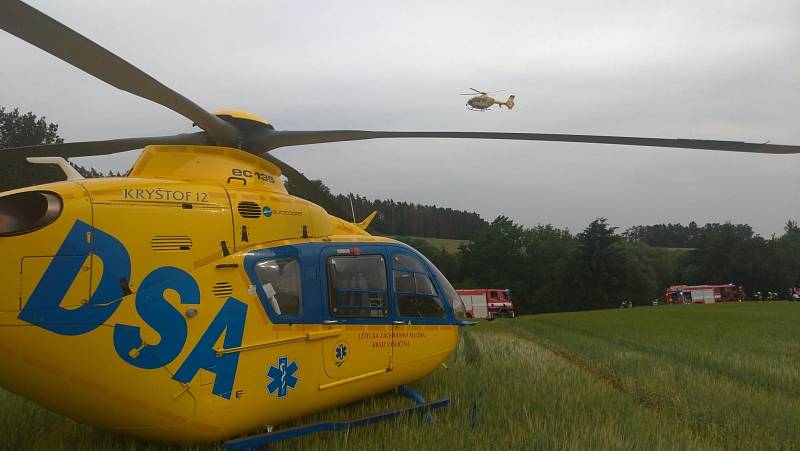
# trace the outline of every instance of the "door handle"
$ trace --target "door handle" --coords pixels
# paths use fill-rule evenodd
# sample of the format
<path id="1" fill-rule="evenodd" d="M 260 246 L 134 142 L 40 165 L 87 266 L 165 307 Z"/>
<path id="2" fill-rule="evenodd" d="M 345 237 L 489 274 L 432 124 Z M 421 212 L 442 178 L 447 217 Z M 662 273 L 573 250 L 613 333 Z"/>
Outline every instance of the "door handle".
<path id="1" fill-rule="evenodd" d="M 338 320 L 323 320 L 323 324 L 337 324 L 338 322 Z"/>
<path id="2" fill-rule="evenodd" d="M 398 325 L 405 325 L 405 323 L 403 321 L 395 320 L 391 322 L 393 323 L 391 324 Z"/>

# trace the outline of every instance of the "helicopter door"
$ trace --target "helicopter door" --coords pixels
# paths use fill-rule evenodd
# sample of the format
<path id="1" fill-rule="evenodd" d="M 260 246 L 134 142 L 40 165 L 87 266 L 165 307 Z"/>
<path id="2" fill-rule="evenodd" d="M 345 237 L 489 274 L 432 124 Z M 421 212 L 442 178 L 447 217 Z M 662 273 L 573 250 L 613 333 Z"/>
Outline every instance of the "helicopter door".
<path id="1" fill-rule="evenodd" d="M 348 245 L 325 248 L 321 255 L 321 263 L 324 269 L 327 296 L 323 296 L 322 323 L 343 329 L 342 334 L 323 339 L 323 361 L 326 375 L 334 379 L 361 378 L 384 373 L 389 370 L 392 353 L 391 316 L 388 292 L 387 264 L 384 246 L 370 245 L 360 245 L 356 248 Z"/>

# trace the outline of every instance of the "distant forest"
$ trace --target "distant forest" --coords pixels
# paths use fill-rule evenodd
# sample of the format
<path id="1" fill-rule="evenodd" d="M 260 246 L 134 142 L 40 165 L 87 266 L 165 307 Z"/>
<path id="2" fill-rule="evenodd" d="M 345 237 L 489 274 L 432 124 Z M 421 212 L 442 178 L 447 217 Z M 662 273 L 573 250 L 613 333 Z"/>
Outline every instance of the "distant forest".
<path id="1" fill-rule="evenodd" d="M 638 305 L 649 305 L 653 299 L 662 297 L 665 288 L 671 285 L 686 284 L 733 284 L 742 286 L 751 300 L 756 292 L 776 292 L 779 298 L 786 299 L 789 288 L 800 286 L 800 229 L 795 221 L 787 221 L 784 235 L 765 238 L 756 235 L 750 226 L 742 224 L 709 224 L 695 229 L 699 232 L 691 241 L 683 242 L 693 247 L 682 249 L 671 242 L 669 247 L 652 246 L 640 238 L 632 239 L 628 231 L 620 233 L 603 218 L 598 218 L 577 234 L 547 224 L 526 228 L 501 215 L 459 250 L 454 259 L 443 254 L 442 250 L 423 246 L 418 248 L 437 264 L 456 287 L 491 287 L 512 289 L 519 309 L 524 312 L 549 312 L 618 307 L 623 299 Z M 666 224 L 639 228 L 665 229 Z"/>
<path id="2" fill-rule="evenodd" d="M 370 200 L 359 195 L 351 195 L 356 218 L 360 220 L 373 211 L 379 212 L 370 229 L 385 235 L 406 235 L 454 239 L 469 239 L 482 230 L 488 227 L 489 223 L 481 218 L 477 213 L 406 202 L 397 202 L 393 200 Z M 350 196 L 339 194 L 334 199 L 345 211 L 350 211 Z"/>
<path id="3" fill-rule="evenodd" d="M 700 227 L 693 221 L 687 226 L 680 224 L 661 224 L 646 226 L 635 226 L 627 229 L 621 236 L 633 243 L 642 243 L 658 247 L 681 248 L 696 248 L 703 242 L 704 237 L 718 232 L 725 225 L 717 223 L 711 223 Z M 751 236 L 755 233 L 749 225 L 739 224 L 733 226 L 735 233 L 740 236 Z"/>
<path id="4" fill-rule="evenodd" d="M 333 194 L 327 185 L 318 179 L 311 181 L 325 199 L 320 199 L 318 195 L 306 192 L 300 187 L 287 180 L 286 187 L 291 194 L 307 199 L 320 205 L 333 207 L 327 209 L 328 213 L 353 222 L 353 211 L 356 221 L 360 221 L 374 211 L 379 212 L 370 227 L 370 231 L 377 234 L 395 236 L 399 235 L 468 240 L 488 227 L 489 223 L 481 218 L 477 213 L 393 200 L 371 200 L 356 194 Z"/>

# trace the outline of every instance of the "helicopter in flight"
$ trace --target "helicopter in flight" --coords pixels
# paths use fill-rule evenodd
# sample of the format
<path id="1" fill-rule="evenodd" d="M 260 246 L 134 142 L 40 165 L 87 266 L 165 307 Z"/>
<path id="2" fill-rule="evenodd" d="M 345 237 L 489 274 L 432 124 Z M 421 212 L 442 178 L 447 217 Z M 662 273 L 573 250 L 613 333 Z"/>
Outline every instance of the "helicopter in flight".
<path id="1" fill-rule="evenodd" d="M 311 194 L 320 189 L 297 170 L 269 153 L 275 149 L 308 144 L 391 138 L 489 139 L 569 142 L 783 154 L 800 153 L 800 146 L 727 141 L 563 134 L 454 131 L 280 130 L 256 114 L 235 110 L 209 112 L 106 49 L 20 0 L 0 0 L 0 28 L 110 85 L 173 110 L 201 127 L 202 132 L 30 146 L 0 149 L 0 164 L 25 159 L 62 165 L 67 180 L 0 193 L 0 386 L 78 421 L 128 435 L 174 443 L 216 442 L 391 390 L 427 376 L 455 350 L 467 315 L 458 294 L 438 269 L 416 250 L 399 242 L 366 232 L 374 213 L 360 222 L 348 222 L 333 215 L 337 205 L 319 205 L 287 193 L 280 176 L 285 176 Z M 68 168 L 65 158 L 109 154 L 144 148 L 126 177 L 83 179 Z"/>
<path id="2" fill-rule="evenodd" d="M 473 88 L 468 88 L 478 94 L 477 96 L 473 93 L 459 94 L 462 95 L 474 96 L 468 100 L 466 104 L 469 109 L 475 111 L 485 111 L 498 104 L 501 110 L 504 105 L 510 110 L 515 106 L 515 96 L 511 95 L 504 101 L 498 100 L 488 95 L 498 92 L 502 92 L 503 91 L 485 92 L 479 91 Z"/>

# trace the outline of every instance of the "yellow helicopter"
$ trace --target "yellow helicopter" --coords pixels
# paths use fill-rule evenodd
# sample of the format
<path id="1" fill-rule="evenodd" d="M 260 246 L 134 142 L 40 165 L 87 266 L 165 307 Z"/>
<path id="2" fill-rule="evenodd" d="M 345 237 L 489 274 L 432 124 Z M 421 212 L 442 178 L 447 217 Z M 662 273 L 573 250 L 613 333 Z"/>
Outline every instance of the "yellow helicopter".
<path id="1" fill-rule="evenodd" d="M 16 0 L 0 0 L 0 28 L 113 86 L 164 106 L 195 122 L 203 131 L 196 133 L 20 147 L 0 150 L 0 163 L 18 159 L 61 164 L 68 180 L 0 193 L 0 386 L 75 420 L 133 436 L 178 443 L 215 442 L 400 387 L 426 376 L 455 350 L 466 315 L 459 297 L 445 277 L 421 254 L 401 243 L 365 232 L 374 214 L 354 224 L 328 214 L 324 208 L 288 194 L 281 180 L 282 174 L 311 191 L 316 185 L 268 152 L 280 147 L 381 138 L 460 138 L 574 142 L 770 153 L 799 153 L 800 146 L 721 141 L 533 133 L 341 130 L 281 131 L 254 114 L 237 111 L 209 112 L 97 44 L 28 5 Z M 113 153 L 145 148 L 126 178 L 84 179 L 69 170 L 64 158 Z"/>
<path id="2" fill-rule="evenodd" d="M 498 100 L 488 95 L 501 91 L 490 92 L 490 93 L 479 91 L 473 88 L 468 88 L 478 94 L 476 97 L 474 93 L 459 94 L 462 95 L 474 96 L 468 100 L 466 104 L 469 109 L 475 111 L 485 111 L 495 105 L 499 105 L 500 109 L 504 106 L 511 110 L 515 105 L 515 101 L 514 103 L 515 96 L 511 95 L 504 101 Z"/>

